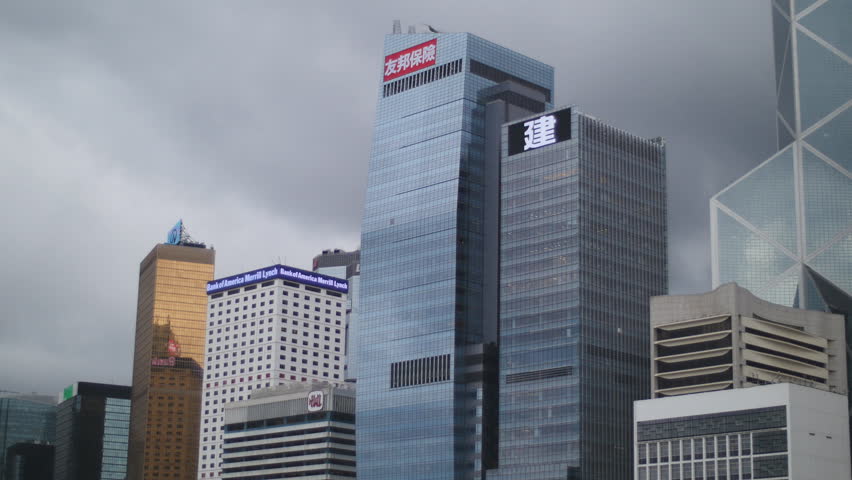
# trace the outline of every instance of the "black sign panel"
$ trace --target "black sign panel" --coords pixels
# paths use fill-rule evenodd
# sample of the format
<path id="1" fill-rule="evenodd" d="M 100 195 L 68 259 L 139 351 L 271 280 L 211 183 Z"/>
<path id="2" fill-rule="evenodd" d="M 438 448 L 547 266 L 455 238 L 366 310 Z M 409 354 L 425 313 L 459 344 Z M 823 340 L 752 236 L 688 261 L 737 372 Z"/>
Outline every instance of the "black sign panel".
<path id="1" fill-rule="evenodd" d="M 543 115 L 539 117 L 513 124 L 508 127 L 508 155 L 514 155 L 571 139 L 571 109 L 569 108 Z"/>

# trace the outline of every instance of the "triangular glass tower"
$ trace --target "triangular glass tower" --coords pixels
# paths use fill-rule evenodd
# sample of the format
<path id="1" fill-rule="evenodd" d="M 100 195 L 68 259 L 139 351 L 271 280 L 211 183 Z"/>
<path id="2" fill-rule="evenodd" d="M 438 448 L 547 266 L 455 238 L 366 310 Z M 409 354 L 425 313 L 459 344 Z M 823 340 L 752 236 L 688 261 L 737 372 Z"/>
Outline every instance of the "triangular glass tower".
<path id="1" fill-rule="evenodd" d="M 852 371 L 852 255 L 852 0 L 771 0 L 774 34 L 778 138 L 779 152 L 714 196 L 710 202 L 713 287 L 733 281 L 749 289 L 756 295 L 770 302 L 806 309 L 828 311 L 846 315 L 847 355 L 847 375 Z"/>
<path id="2" fill-rule="evenodd" d="M 714 287 L 734 280 L 768 301 L 809 309 L 833 309 L 827 295 L 808 271 L 815 272 L 837 292 L 845 294 L 852 305 L 852 0 L 773 0 L 771 4 L 774 32 L 778 137 L 778 153 L 710 199 Z"/>

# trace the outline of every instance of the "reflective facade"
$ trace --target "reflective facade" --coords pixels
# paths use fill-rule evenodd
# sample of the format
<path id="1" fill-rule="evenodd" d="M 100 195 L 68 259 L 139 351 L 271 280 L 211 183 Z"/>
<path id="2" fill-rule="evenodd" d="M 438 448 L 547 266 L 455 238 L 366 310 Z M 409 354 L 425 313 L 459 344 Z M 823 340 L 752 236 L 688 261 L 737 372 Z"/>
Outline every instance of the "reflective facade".
<path id="1" fill-rule="evenodd" d="M 482 346 L 496 330 L 496 316 L 484 317 L 484 270 L 485 186 L 488 170 L 499 168 L 499 164 L 485 165 L 485 90 L 508 79 L 549 99 L 553 84 L 553 68 L 467 33 L 390 34 L 385 40 L 385 56 L 436 40 L 436 64 L 381 84 L 362 231 L 361 312 L 359 320 L 357 431 L 359 479 L 471 479 L 482 473 L 483 398 L 481 366 L 488 350 Z"/>
<path id="2" fill-rule="evenodd" d="M 54 396 L 19 394 L 2 392 L 0 396 L 0 480 L 5 480 L 7 469 L 7 450 L 18 443 L 39 442 L 53 443 L 55 438 L 56 408 L 56 400 Z"/>
<path id="3" fill-rule="evenodd" d="M 214 278 L 215 251 L 201 247 L 159 244 L 140 263 L 139 286 L 133 372 L 131 422 L 128 461 L 128 479 L 194 479 L 197 471 L 200 414 L 207 304 L 206 283 Z"/>
<path id="4" fill-rule="evenodd" d="M 499 470 L 487 473 L 489 479 L 577 479 L 618 480 L 631 477 L 631 438 L 630 425 L 632 401 L 649 397 L 649 297 L 667 291 L 665 147 L 661 139 L 643 139 L 600 122 L 572 108 L 570 139 L 510 156 L 510 125 L 504 126 L 501 190 Z M 559 110 L 539 116 L 558 115 Z M 526 125 L 533 117 L 517 122 Z"/>
<path id="5" fill-rule="evenodd" d="M 845 0 L 809 1 L 773 0 L 771 9 L 774 31 L 779 152 L 714 197 L 711 206 L 714 287 L 732 280 L 770 302 L 810 309 L 837 311 L 845 302 L 848 307 L 852 293 L 852 212 L 852 54 L 852 2 Z"/>
<path id="6" fill-rule="evenodd" d="M 773 0 L 770 5 L 773 22 L 779 152 L 712 198 L 710 203 L 713 287 L 733 280 L 767 301 L 789 306 L 847 314 L 847 339 L 852 331 L 852 215 L 852 19 L 852 2 L 845 0 Z"/>
<path id="7" fill-rule="evenodd" d="M 130 419 L 130 406 L 131 388 L 126 386 L 109 385 L 83 382 L 78 382 L 67 389 L 66 399 L 59 405 L 57 415 L 54 480 L 126 479 L 127 459 Z"/>

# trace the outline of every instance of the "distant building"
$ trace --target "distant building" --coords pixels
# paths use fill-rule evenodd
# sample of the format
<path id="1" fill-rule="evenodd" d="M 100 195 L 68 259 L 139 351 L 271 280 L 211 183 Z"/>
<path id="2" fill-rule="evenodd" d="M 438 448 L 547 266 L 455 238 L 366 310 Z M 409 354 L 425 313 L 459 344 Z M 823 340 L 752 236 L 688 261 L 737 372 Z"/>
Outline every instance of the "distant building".
<path id="1" fill-rule="evenodd" d="M 843 316 L 776 305 L 760 299 L 732 282 L 705 294 L 660 296 L 651 298 L 652 386 L 654 398 L 753 386 L 771 383 L 795 383 L 843 394 L 848 392 L 844 320 Z"/>
<path id="2" fill-rule="evenodd" d="M 0 392 L 0 480 L 6 480 L 7 464 L 7 450 L 14 445 L 20 443 L 53 443 L 55 439 L 56 405 L 56 397 L 51 395 L 23 394 L 8 392 Z"/>
<path id="3" fill-rule="evenodd" d="M 335 386 L 325 383 L 312 382 L 289 384 L 255 392 L 250 400 L 228 404 L 225 408 L 224 445 L 222 479 L 283 478 L 322 480 L 332 480 L 356 477 L 355 414 L 355 390 L 350 384 Z"/>
<path id="4" fill-rule="evenodd" d="M 313 271 L 323 274 L 347 280 L 349 287 L 349 292 L 347 298 L 347 310 L 345 342 L 346 364 L 344 368 L 344 377 L 346 381 L 357 381 L 357 354 L 358 350 L 357 339 L 358 320 L 360 311 L 360 250 L 349 252 L 338 249 L 333 250 L 325 250 L 313 259 Z"/>
<path id="5" fill-rule="evenodd" d="M 320 255 L 315 256 L 312 261 L 313 271 L 319 273 L 343 279 L 347 279 L 360 273 L 360 250 L 346 251 L 339 249 L 328 249 L 322 251 Z"/>
<path id="6" fill-rule="evenodd" d="M 850 478 L 849 434 L 846 396 L 787 383 L 634 402 L 635 467 L 635 480 L 751 479 L 798 479 L 840 480 Z"/>
<path id="7" fill-rule="evenodd" d="M 345 349 L 344 344 L 348 286 L 346 280 L 281 265 L 272 266 L 211 281 L 207 285 L 206 363 L 201 411 L 198 479 L 221 479 L 224 408 L 230 403 L 248 399 L 253 392 L 288 382 L 328 381 L 335 384 L 344 382 Z"/>
<path id="8" fill-rule="evenodd" d="M 156 245 L 140 264 L 133 370 L 130 429 L 127 472 L 129 480 L 192 480 L 196 478 L 202 381 L 204 362 L 204 335 L 207 306 L 206 283 L 214 278 L 215 251 L 191 240 L 180 221 L 170 232 L 167 243 Z"/>
<path id="9" fill-rule="evenodd" d="M 85 382 L 78 382 L 66 388 L 62 395 L 62 402 L 58 405 L 57 417 L 54 468 L 54 480 L 106 480 L 111 479 L 122 480 L 126 478 L 130 419 L 131 387 Z"/>
<path id="10" fill-rule="evenodd" d="M 23 442 L 12 445 L 6 450 L 5 475 L 5 480 L 50 480 L 53 476 L 54 453 L 55 449 L 53 445 L 41 442 Z"/>

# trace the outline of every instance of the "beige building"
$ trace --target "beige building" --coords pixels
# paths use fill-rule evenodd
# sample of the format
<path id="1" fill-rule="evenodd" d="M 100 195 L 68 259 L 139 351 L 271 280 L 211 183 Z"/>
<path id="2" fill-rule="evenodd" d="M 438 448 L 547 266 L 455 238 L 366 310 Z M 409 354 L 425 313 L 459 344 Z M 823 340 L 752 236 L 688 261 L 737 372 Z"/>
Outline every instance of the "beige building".
<path id="1" fill-rule="evenodd" d="M 206 284 L 214 277 L 215 252 L 197 243 L 157 244 L 140 264 L 133 374 L 127 479 L 132 480 L 195 480 L 197 470 L 201 399 L 205 352 L 205 333 L 207 310 Z"/>
<path id="2" fill-rule="evenodd" d="M 779 306 L 760 299 L 733 283 L 727 283 L 706 294 L 657 296 L 651 299 L 651 318 L 652 386 L 653 398 L 730 389 L 777 383 L 791 383 L 847 395 L 846 355 L 844 318 L 840 315 Z"/>

